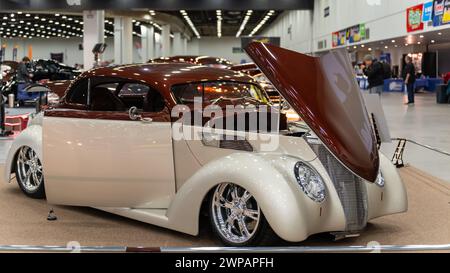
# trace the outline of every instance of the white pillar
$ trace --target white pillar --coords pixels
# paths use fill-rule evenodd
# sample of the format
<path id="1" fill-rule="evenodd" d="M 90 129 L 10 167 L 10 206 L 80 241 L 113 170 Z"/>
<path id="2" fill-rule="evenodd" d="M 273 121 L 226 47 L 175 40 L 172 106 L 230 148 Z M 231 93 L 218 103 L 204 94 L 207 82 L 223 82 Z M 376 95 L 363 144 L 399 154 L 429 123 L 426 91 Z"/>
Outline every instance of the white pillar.
<path id="1" fill-rule="evenodd" d="M 167 24 L 162 26 L 161 36 L 162 48 L 161 52 L 162 56 L 167 57 L 171 55 L 170 30 L 170 25 Z"/>
<path id="2" fill-rule="evenodd" d="M 175 34 L 174 32 L 173 46 L 173 50 L 172 55 L 184 55 L 183 49 L 183 45 L 182 38 L 183 40 L 181 33 L 177 32 Z"/>
<path id="3" fill-rule="evenodd" d="M 142 62 L 146 63 L 149 60 L 154 58 L 155 56 L 154 50 L 155 44 L 154 46 L 155 41 L 154 34 L 154 27 L 152 26 L 147 26 L 141 25 L 141 31 L 142 57 Z"/>
<path id="4" fill-rule="evenodd" d="M 133 35 L 132 18 L 128 17 L 123 17 L 119 16 L 114 18 L 114 64 L 129 64 L 133 63 Z"/>
<path id="5" fill-rule="evenodd" d="M 84 31 L 83 38 L 83 59 L 84 69 L 87 70 L 92 68 L 94 64 L 95 60 L 92 50 L 97 43 L 104 43 L 104 20 L 105 14 L 104 10 L 87 10 L 83 12 L 83 20 L 84 24 L 83 27 Z"/>
<path id="6" fill-rule="evenodd" d="M 187 41 L 188 41 L 187 37 L 183 37 L 182 40 L 183 51 L 183 55 L 187 55 Z"/>

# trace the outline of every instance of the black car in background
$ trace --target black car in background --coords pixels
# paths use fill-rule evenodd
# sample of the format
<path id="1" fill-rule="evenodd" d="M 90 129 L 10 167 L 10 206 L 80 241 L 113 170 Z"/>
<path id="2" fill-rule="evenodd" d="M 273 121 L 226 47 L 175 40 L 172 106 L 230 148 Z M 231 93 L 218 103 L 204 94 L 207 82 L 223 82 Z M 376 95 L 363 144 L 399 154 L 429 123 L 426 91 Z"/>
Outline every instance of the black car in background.
<path id="1" fill-rule="evenodd" d="M 32 80 L 35 82 L 43 80 L 48 80 L 52 81 L 61 80 L 71 80 L 77 77 L 77 76 L 82 73 L 75 68 L 57 62 L 53 60 L 40 59 L 36 60 L 33 60 L 31 64 L 31 70 L 34 75 Z"/>

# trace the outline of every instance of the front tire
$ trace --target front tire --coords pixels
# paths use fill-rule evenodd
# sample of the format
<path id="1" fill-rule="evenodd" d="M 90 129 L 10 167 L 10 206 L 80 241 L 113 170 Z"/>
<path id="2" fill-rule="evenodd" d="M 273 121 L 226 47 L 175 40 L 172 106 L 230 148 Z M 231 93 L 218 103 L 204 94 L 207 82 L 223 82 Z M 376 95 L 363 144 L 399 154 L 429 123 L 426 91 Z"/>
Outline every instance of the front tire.
<path id="1" fill-rule="evenodd" d="M 249 191 L 237 185 L 229 183 L 225 183 L 217 186 L 212 193 L 209 203 L 209 212 L 212 228 L 217 237 L 222 241 L 224 245 L 235 247 L 253 246 L 270 243 L 276 236 L 270 227 L 263 214 L 256 200 Z"/>
<path id="2" fill-rule="evenodd" d="M 44 178 L 43 173 L 42 166 L 41 162 L 36 153 L 33 149 L 27 146 L 22 146 L 19 150 L 18 154 L 17 154 L 15 170 L 16 174 L 16 178 L 19 185 L 24 194 L 31 198 L 37 199 L 41 199 L 45 198 Z"/>

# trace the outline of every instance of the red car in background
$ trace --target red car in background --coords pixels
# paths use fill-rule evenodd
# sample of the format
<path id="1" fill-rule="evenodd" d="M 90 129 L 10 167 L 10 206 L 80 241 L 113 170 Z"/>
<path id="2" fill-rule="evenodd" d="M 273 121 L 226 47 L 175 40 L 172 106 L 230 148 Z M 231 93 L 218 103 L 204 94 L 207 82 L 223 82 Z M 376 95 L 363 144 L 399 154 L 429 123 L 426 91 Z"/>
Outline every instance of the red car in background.
<path id="1" fill-rule="evenodd" d="M 228 68 L 234 65 L 233 64 L 232 62 L 226 59 L 222 58 L 206 56 L 181 55 L 177 55 L 179 56 L 166 57 L 162 57 L 150 60 L 149 59 L 149 63 L 191 63 L 197 65 L 201 65 L 218 68 Z"/>

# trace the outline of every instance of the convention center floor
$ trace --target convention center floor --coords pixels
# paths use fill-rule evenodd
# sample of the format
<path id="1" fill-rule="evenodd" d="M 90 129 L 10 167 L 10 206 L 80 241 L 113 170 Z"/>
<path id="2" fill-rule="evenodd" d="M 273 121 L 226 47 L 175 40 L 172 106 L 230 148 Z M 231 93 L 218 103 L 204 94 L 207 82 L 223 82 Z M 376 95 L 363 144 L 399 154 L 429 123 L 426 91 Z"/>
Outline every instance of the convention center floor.
<path id="1" fill-rule="evenodd" d="M 210 231 L 207 219 L 201 219 L 201 230 L 198 238 L 131 220 L 93 209 L 57 206 L 53 207 L 58 218 L 56 221 L 47 221 L 47 215 L 50 208 L 45 201 L 29 199 L 22 194 L 14 180 L 13 183 L 0 185 L 0 245 L 56 245 L 63 246 L 74 241 L 85 246 L 99 245 L 104 246 L 215 246 L 220 245 Z M 402 168 L 400 172 L 408 191 L 409 209 L 407 213 L 379 218 L 371 221 L 360 237 L 333 242 L 329 236 L 321 235 L 313 236 L 305 242 L 293 244 L 278 242 L 277 245 L 300 246 L 340 246 L 376 244 L 388 245 L 443 244 L 450 243 L 450 171 L 450 158 L 408 143 L 404 159 L 409 166 Z M 384 108 L 392 136 L 410 139 L 445 150 L 450 151 L 450 124 L 447 120 L 450 116 L 450 105 L 436 105 L 434 94 L 417 94 L 415 106 L 403 106 L 404 97 L 397 93 L 389 93 L 382 96 Z M 0 142 L 0 165 L 3 163 L 12 141 L 3 139 Z M 397 143 L 383 144 L 382 152 L 391 157 Z"/>

